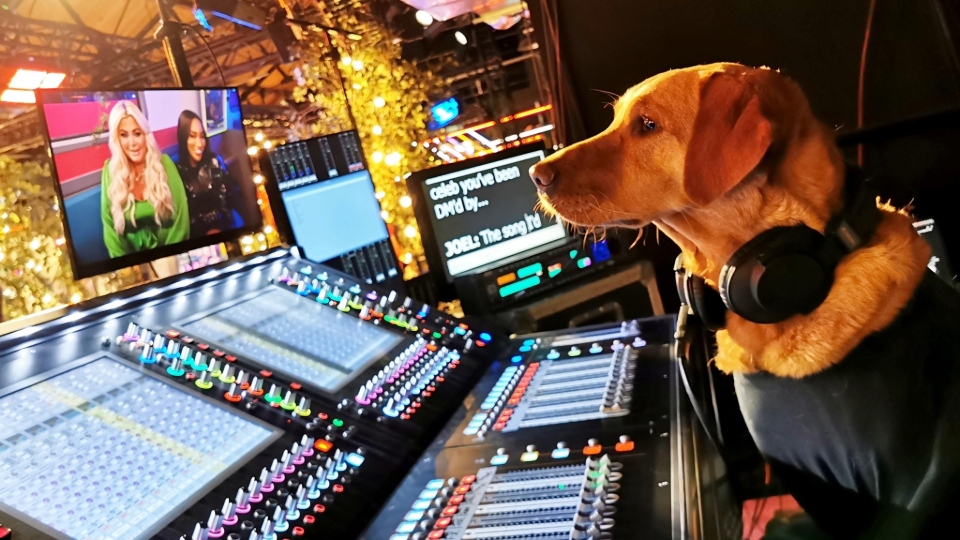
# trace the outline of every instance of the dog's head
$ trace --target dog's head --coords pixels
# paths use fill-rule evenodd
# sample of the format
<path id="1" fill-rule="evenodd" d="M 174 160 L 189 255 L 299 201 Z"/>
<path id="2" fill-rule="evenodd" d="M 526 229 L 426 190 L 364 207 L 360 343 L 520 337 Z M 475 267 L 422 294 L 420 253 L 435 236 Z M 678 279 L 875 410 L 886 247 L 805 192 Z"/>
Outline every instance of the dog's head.
<path id="1" fill-rule="evenodd" d="M 837 163 L 839 156 L 835 149 L 817 157 L 793 143 L 816 136 L 821 146 L 833 146 L 831 135 L 813 117 L 800 87 L 774 70 L 724 63 L 670 71 L 653 77 L 628 90 L 616 103 L 614 121 L 603 133 L 558 152 L 531 169 L 531 175 L 539 190 L 542 205 L 575 225 L 639 227 L 680 215 L 687 217 L 696 210 L 718 205 L 732 190 L 752 176 L 767 178 L 786 156 Z M 837 186 L 814 185 L 797 187 L 800 199 L 825 206 L 822 218 L 829 216 L 831 205 L 826 197 L 837 195 Z M 814 221 L 808 225 L 816 227 L 821 219 L 793 216 L 785 220 Z"/>

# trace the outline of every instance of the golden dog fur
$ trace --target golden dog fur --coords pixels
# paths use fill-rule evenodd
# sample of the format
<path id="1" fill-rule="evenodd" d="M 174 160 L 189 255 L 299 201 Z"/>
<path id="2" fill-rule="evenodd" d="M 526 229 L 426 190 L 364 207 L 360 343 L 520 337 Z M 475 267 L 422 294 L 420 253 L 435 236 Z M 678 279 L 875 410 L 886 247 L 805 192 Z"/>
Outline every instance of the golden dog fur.
<path id="1" fill-rule="evenodd" d="M 588 227 L 619 226 L 642 228 L 651 222 L 681 247 L 686 268 L 715 287 L 723 265 L 740 246 L 770 227 L 802 223 L 821 232 L 832 215 L 842 207 L 843 162 L 832 131 L 815 119 L 801 90 L 793 81 L 773 70 L 722 63 L 665 72 L 638 84 L 616 102 L 614 122 L 601 134 L 560 151 L 532 168 L 531 175 L 539 179 L 542 206 L 573 224 Z M 767 372 L 784 377 L 799 378 L 817 373 L 842 360 L 864 337 L 889 325 L 911 296 L 925 273 L 930 249 L 914 231 L 909 217 L 883 205 L 884 216 L 872 238 L 860 249 L 844 258 L 836 270 L 834 284 L 824 303 L 808 315 L 799 315 L 778 324 L 759 325 L 728 312 L 726 329 L 718 333 L 717 366 L 726 372 Z"/>

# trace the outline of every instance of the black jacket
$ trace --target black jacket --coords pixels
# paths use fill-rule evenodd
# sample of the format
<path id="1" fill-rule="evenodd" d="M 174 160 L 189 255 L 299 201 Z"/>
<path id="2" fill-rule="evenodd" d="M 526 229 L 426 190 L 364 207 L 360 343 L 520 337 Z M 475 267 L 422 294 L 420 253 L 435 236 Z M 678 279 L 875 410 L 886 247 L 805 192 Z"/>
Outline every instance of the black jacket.
<path id="1" fill-rule="evenodd" d="M 735 382 L 742 413 L 759 448 L 800 504 L 825 531 L 838 538 L 929 538 L 940 522 L 959 510 L 960 452 L 960 294 L 929 271 L 910 302 L 889 327 L 866 338 L 840 363 L 820 373 L 795 381 L 766 374 L 736 375 Z"/>
<path id="2" fill-rule="evenodd" d="M 240 209 L 240 189 L 236 181 L 229 175 L 226 165 L 218 155 L 205 157 L 199 165 L 191 167 L 178 165 L 187 195 L 190 220 L 190 238 L 196 238 L 217 232 L 221 232 L 241 226 L 237 221 L 239 214 L 234 211 Z"/>

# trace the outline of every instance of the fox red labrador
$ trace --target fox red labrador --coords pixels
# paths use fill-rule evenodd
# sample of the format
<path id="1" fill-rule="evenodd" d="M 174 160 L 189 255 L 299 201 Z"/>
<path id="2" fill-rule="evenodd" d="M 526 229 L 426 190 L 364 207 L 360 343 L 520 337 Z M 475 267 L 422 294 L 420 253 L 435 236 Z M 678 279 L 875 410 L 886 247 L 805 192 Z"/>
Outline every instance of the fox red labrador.
<path id="1" fill-rule="evenodd" d="M 878 202 L 880 216 L 862 243 L 838 260 L 825 296 L 813 309 L 771 324 L 754 322 L 727 310 L 724 329 L 717 332 L 717 367 L 734 375 L 742 411 L 757 445 L 810 515 L 835 537 L 912 538 L 937 529 L 936 521 L 955 507 L 960 466 L 960 392 L 957 387 L 960 352 L 960 295 L 926 269 L 931 250 L 913 229 L 910 216 Z M 616 102 L 613 123 L 601 134 L 562 150 L 530 169 L 544 207 L 572 224 L 588 227 L 644 227 L 651 223 L 680 246 L 684 267 L 717 289 L 726 264 L 745 243 L 774 228 L 802 225 L 821 233 L 846 204 L 845 165 L 831 130 L 815 118 L 799 85 L 775 70 L 722 63 L 671 71 L 653 77 L 630 89 Z"/>

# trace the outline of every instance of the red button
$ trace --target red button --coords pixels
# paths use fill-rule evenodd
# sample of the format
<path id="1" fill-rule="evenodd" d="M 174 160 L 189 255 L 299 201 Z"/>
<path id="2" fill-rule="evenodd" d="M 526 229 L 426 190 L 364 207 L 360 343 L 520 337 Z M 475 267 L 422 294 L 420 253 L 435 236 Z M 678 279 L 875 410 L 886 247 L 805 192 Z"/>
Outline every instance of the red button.
<path id="1" fill-rule="evenodd" d="M 199 350 L 205 351 L 209 349 L 211 347 L 207 344 L 204 344 L 202 343 L 197 346 Z"/>
<path id="2" fill-rule="evenodd" d="M 321 439 L 316 441 L 314 445 L 315 449 L 325 453 L 333 448 L 333 443 L 324 439 Z"/>
<path id="3" fill-rule="evenodd" d="M 188 380 L 193 380 L 196 378 L 196 374 L 194 373 L 187 373 L 185 377 Z"/>
<path id="4" fill-rule="evenodd" d="M 452 516 L 458 512 L 459 508 L 459 507 L 455 505 L 451 505 L 446 507 L 445 507 L 441 514 L 444 516 Z"/>
<path id="5" fill-rule="evenodd" d="M 237 358 L 236 356 L 230 355 L 226 355 L 225 359 L 227 360 L 225 361 L 232 362 L 230 363 L 236 362 Z"/>
<path id="6" fill-rule="evenodd" d="M 338 493 L 342 493 L 344 489 L 344 487 L 340 484 L 334 484 L 333 489 L 334 492 Z"/>
<path id="7" fill-rule="evenodd" d="M 261 376 L 265 378 L 271 377 L 274 374 L 270 371 L 266 370 L 262 370 L 260 373 Z"/>
<path id="8" fill-rule="evenodd" d="M 463 485 L 456 488 L 455 491 L 456 494 L 464 494 L 470 491 L 471 487 L 470 485 Z"/>
<path id="9" fill-rule="evenodd" d="M 461 484 L 471 484 L 475 482 L 476 480 L 476 476 L 474 475 L 468 475 L 470 476 L 465 476 L 460 480 Z"/>
<path id="10" fill-rule="evenodd" d="M 219 350 L 214 350 L 212 354 L 216 357 L 220 358 L 225 356 L 225 352 L 221 350 L 217 349 Z"/>
<path id="11" fill-rule="evenodd" d="M 185 343 L 190 344 L 194 343 L 195 341 L 195 340 L 189 337 L 183 337 L 182 341 Z"/>
<path id="12" fill-rule="evenodd" d="M 434 380 L 441 383 L 445 381 L 444 377 L 439 376 Z"/>
<path id="13" fill-rule="evenodd" d="M 301 390 L 302 386 L 301 384 L 296 382 L 292 382 L 289 387 L 293 390 L 297 391 Z"/>
<path id="14" fill-rule="evenodd" d="M 444 538 L 445 532 L 442 530 L 434 530 L 429 533 L 427 537 L 430 540 L 435 540 Z"/>
<path id="15" fill-rule="evenodd" d="M 628 452 L 633 450 L 635 446 L 634 441 L 628 441 L 626 442 L 620 442 L 615 445 L 615 450 L 618 452 Z"/>
<path id="16" fill-rule="evenodd" d="M 294 527 L 292 532 L 294 536 L 302 536 L 305 534 L 305 530 L 301 527 L 298 526 Z"/>
<path id="17" fill-rule="evenodd" d="M 453 519 L 448 517 L 443 517 L 437 521 L 434 525 L 434 529 L 444 529 L 449 526 Z"/>
<path id="18" fill-rule="evenodd" d="M 585 446 L 583 450 L 583 455 L 595 455 L 600 453 L 603 447 L 599 445 L 594 446 Z"/>
<path id="19" fill-rule="evenodd" d="M 177 331 L 173 330 L 167 330 L 166 334 L 168 338 L 173 339 L 180 337 L 181 333 Z"/>
<path id="20" fill-rule="evenodd" d="M 447 502 L 451 505 L 458 505 L 462 503 L 464 499 L 464 495 L 455 495 Z"/>
<path id="21" fill-rule="evenodd" d="M 318 504 L 314 505 L 313 510 L 318 513 L 324 513 L 325 511 L 325 506 L 321 504 Z"/>
<path id="22" fill-rule="evenodd" d="M 313 524 L 315 521 L 315 517 L 312 515 L 305 515 L 303 519 L 304 523 L 309 524 Z"/>

